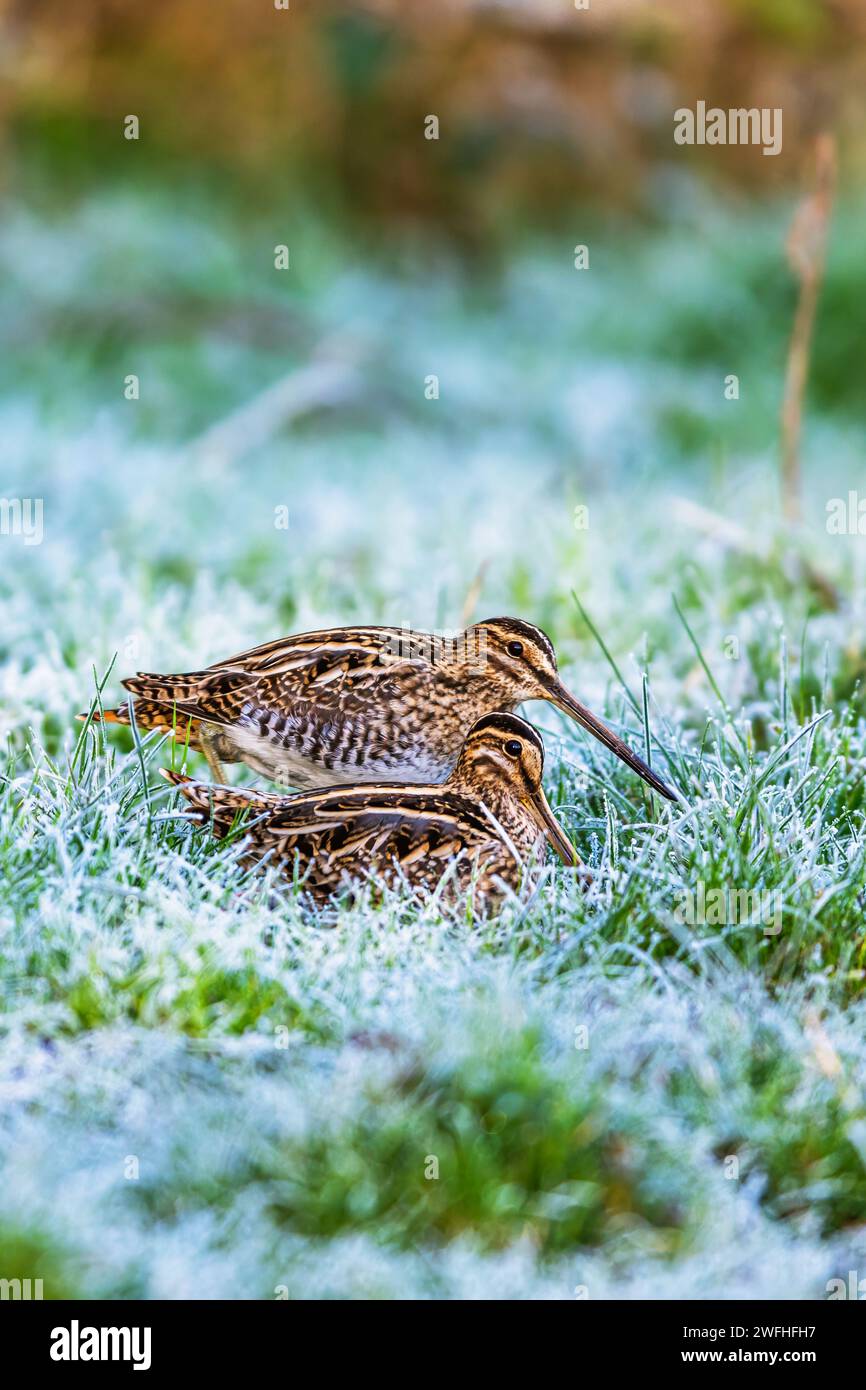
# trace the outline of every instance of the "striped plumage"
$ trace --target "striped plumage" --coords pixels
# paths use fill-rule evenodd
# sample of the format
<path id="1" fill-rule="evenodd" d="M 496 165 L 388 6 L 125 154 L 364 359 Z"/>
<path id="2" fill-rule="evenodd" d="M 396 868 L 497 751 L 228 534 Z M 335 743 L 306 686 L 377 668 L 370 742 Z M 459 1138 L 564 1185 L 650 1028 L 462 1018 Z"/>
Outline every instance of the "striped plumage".
<path id="1" fill-rule="evenodd" d="M 392 883 L 405 879 L 411 887 L 430 892 L 451 866 L 450 891 L 456 893 L 471 889 L 476 908 L 496 898 L 507 887 L 517 889 L 527 862 L 546 834 L 565 863 L 577 864 L 577 856 L 554 817 L 542 790 L 543 744 L 535 730 L 513 714 L 493 714 L 477 722 L 467 736 L 453 771 L 443 784 L 349 785 L 288 796 L 202 784 L 167 769 L 162 774 L 183 793 L 199 821 L 209 820 L 216 838 L 224 838 L 242 812 L 248 816 L 243 833 L 246 860 L 266 861 L 304 880 L 304 888 L 320 903 L 349 882 L 365 878 Z"/>
<path id="2" fill-rule="evenodd" d="M 220 762 L 242 762 L 281 785 L 303 788 L 350 782 L 441 782 L 451 772 L 468 729 L 485 714 L 513 710 L 525 700 L 546 699 L 589 730 L 661 794 L 673 800 L 674 794 L 627 745 L 569 693 L 558 675 L 555 651 L 548 637 L 536 626 L 515 618 L 496 618 L 474 625 L 450 641 L 417 631 L 386 627 L 349 627 L 310 632 L 273 641 L 194 673 L 173 675 L 141 674 L 122 682 L 133 698 L 136 723 L 142 728 L 170 732 L 205 752 L 216 778 L 222 780 Z M 129 702 L 105 713 L 106 722 L 130 723 Z"/>

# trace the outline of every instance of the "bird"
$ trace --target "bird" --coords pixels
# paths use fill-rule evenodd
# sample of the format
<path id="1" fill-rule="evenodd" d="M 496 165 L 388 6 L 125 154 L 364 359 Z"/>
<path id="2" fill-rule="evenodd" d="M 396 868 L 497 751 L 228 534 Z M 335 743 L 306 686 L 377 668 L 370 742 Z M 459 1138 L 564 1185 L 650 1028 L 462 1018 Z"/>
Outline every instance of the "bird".
<path id="1" fill-rule="evenodd" d="M 226 783 L 222 764 L 240 762 L 279 785 L 304 789 L 350 782 L 443 782 L 453 769 L 468 729 L 486 713 L 512 712 L 526 700 L 547 700 L 591 733 L 665 799 L 676 800 L 678 795 L 616 734 L 570 693 L 560 678 L 553 643 L 539 627 L 522 619 L 502 617 L 479 622 L 450 638 L 406 628 L 379 626 L 330 628 L 277 639 L 192 673 L 169 675 L 142 672 L 121 682 L 133 698 L 116 708 L 84 716 L 166 733 L 204 753 L 215 782 Z"/>
<path id="2" fill-rule="evenodd" d="M 161 774 L 187 798 L 194 821 L 210 824 L 215 838 L 224 839 L 242 816 L 246 816 L 242 858 L 247 863 L 266 861 L 301 883 L 314 902 L 321 904 L 346 885 L 364 879 L 396 885 L 401 880 L 425 892 L 433 891 L 452 864 L 451 895 L 471 892 L 474 906 L 481 909 L 519 887 L 528 863 L 540 853 L 546 836 L 564 863 L 582 870 L 582 882 L 588 875 L 547 801 L 542 785 L 544 746 L 538 732 L 518 715 L 496 712 L 475 721 L 465 739 L 454 767 L 444 783 L 350 784 L 287 795 L 248 788 L 216 786 L 196 781 L 183 773 L 163 768 Z"/>

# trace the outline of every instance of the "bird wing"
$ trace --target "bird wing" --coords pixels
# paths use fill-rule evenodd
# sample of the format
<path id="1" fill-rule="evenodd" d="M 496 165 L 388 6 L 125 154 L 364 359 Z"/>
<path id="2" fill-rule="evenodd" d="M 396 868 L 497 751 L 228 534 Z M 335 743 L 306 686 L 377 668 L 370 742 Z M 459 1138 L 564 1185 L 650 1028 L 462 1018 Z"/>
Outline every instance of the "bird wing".
<path id="1" fill-rule="evenodd" d="M 286 797 L 249 790 L 209 786 L 173 773 L 163 772 L 167 779 L 177 785 L 202 820 L 210 819 L 218 839 L 227 833 L 240 812 L 249 812 L 247 838 L 253 855 L 290 868 L 297 858 L 301 875 L 309 869 L 313 883 L 338 882 L 344 873 L 351 876 L 353 868 L 373 868 L 384 861 L 408 871 L 417 861 L 428 860 L 437 877 L 444 869 L 447 861 L 463 851 L 471 857 L 481 851 L 502 850 L 502 841 L 478 804 L 460 794 L 434 787 L 373 786 L 364 788 L 339 787 Z"/>
<path id="2" fill-rule="evenodd" d="M 202 671 L 175 675 L 143 673 L 123 681 L 123 686 L 137 697 L 176 707 L 180 713 L 217 723 L 234 724 L 243 713 L 271 710 L 295 719 L 326 718 L 337 709 L 349 715 L 394 699 L 407 676 L 422 675 L 432 667 L 432 656 L 425 653 L 425 634 L 401 633 L 399 629 L 369 627 L 325 630 L 280 639 L 239 654 Z"/>
<path id="3" fill-rule="evenodd" d="M 331 872 L 350 868 L 352 859 L 368 864 L 387 859 L 406 869 L 420 859 L 438 860 L 439 866 L 462 851 L 472 855 L 497 839 L 488 820 L 474 803 L 454 793 L 425 788 L 414 794 L 386 786 L 367 789 L 334 789 L 289 800 L 260 824 L 280 859 L 292 860 L 296 851 Z"/>

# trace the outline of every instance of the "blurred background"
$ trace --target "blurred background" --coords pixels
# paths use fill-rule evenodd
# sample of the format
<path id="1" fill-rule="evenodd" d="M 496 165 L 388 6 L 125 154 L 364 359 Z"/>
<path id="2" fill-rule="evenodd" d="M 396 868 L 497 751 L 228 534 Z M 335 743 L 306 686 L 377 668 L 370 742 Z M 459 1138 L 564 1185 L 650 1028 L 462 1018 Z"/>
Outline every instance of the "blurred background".
<path id="1" fill-rule="evenodd" d="M 44 498 L 44 546 L 7 545 L 28 596 L 6 594 L 4 731 L 31 723 L 50 739 L 64 726 L 84 669 L 104 670 L 116 651 L 124 665 L 190 667 L 283 630 L 352 618 L 447 626 L 500 609 L 523 611 L 568 636 L 589 638 L 570 597 L 577 588 L 630 645 L 669 610 L 670 565 L 685 577 L 682 602 L 696 601 L 688 570 L 710 543 L 746 596 L 823 610 L 858 571 L 859 546 L 834 537 L 835 577 L 784 565 L 772 547 L 780 516 L 780 409 L 802 278 L 786 247 L 794 215 L 816 195 L 815 139 L 832 137 L 838 170 L 818 217 L 826 242 L 802 412 L 800 525 L 823 543 L 827 498 L 855 486 L 863 460 L 862 336 L 866 15 L 857 0 L 612 1 L 579 11 L 565 0 L 261 5 L 184 0 L 133 7 L 114 0 L 6 2 L 2 20 L 4 196 L 0 226 L 0 359 L 5 495 Z M 674 110 L 706 104 L 783 108 L 783 147 L 774 158 L 754 146 L 675 145 Z M 850 693 L 862 663 L 853 655 L 841 684 Z M 589 269 L 575 270 L 575 246 L 588 247 Z"/>

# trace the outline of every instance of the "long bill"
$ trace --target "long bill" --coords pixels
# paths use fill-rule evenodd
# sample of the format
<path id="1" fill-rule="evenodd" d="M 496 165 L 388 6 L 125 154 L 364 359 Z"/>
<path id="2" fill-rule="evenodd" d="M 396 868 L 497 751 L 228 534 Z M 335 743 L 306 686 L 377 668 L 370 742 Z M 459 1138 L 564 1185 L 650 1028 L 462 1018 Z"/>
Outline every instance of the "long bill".
<path id="1" fill-rule="evenodd" d="M 564 863 L 570 867 L 577 866 L 581 862 L 574 847 L 559 824 L 545 796 L 543 789 L 539 787 L 535 793 L 527 798 L 526 803 L 527 808 L 540 829 L 546 834 L 556 852 Z"/>
<path id="2" fill-rule="evenodd" d="M 662 796 L 674 802 L 678 799 L 677 794 L 668 787 L 626 743 L 571 694 L 563 684 L 557 682 L 549 687 L 548 699 L 559 709 L 572 718 L 608 748 Z"/>

